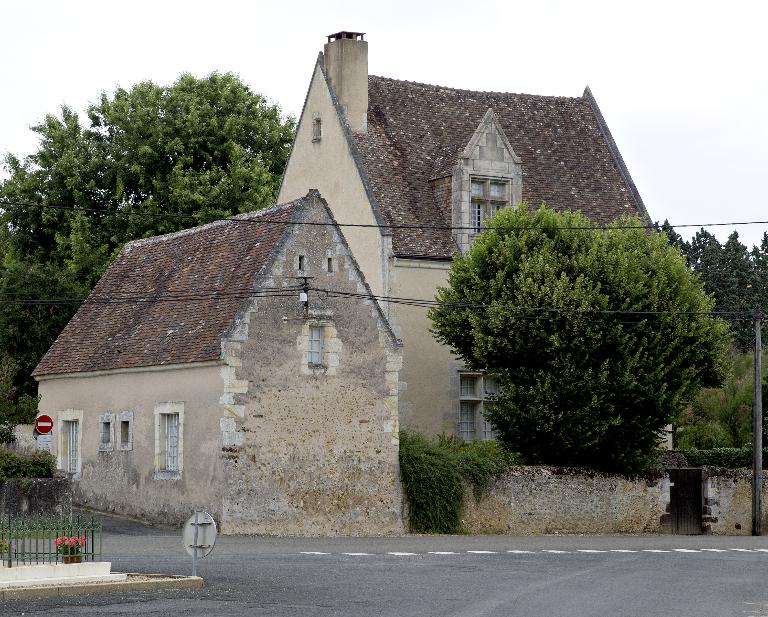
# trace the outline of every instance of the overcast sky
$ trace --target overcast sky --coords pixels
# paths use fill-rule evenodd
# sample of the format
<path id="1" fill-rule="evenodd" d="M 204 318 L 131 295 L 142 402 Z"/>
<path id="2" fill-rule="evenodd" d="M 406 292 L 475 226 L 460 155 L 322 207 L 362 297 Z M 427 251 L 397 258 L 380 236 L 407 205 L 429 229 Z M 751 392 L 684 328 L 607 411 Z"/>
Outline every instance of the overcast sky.
<path id="1" fill-rule="evenodd" d="M 170 85 L 183 71 L 202 76 L 214 70 L 235 72 L 249 85 L 295 116 L 300 112 L 315 59 L 329 33 L 344 30 L 364 31 L 369 44 L 369 69 L 372 74 L 461 88 L 577 97 L 590 85 L 652 218 L 676 224 L 756 220 L 768 220 L 768 200 L 764 186 L 768 177 L 768 4 L 761 2 L 644 1 L 628 2 L 557 1 L 513 2 L 430 0 L 271 2 L 132 0 L 128 2 L 11 0 L 3 3 L 0 18 L 0 153 L 28 154 L 36 148 L 36 137 L 27 128 L 65 103 L 81 111 L 102 92 L 148 79 Z M 751 246 L 768 230 L 768 224 L 738 228 L 742 241 Z M 712 229 L 723 242 L 732 228 Z"/>

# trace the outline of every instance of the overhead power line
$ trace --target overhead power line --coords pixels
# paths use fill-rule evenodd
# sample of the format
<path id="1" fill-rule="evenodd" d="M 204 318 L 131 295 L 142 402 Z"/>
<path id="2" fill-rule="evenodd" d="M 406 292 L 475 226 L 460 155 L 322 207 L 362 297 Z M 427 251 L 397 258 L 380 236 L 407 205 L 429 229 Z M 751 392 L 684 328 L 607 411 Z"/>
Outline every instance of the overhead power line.
<path id="1" fill-rule="evenodd" d="M 505 311 L 520 319 L 549 320 L 565 315 L 634 317 L 645 318 L 664 316 L 687 316 L 728 317 L 732 319 L 753 319 L 756 310 L 726 311 L 692 311 L 601 309 L 570 307 L 532 306 L 469 302 L 442 302 L 432 299 L 386 296 L 314 287 L 307 287 L 310 292 L 332 297 L 376 301 L 382 303 L 428 308 L 443 307 L 461 309 L 480 309 Z M 254 298 L 297 297 L 297 293 L 303 290 L 303 286 L 254 289 L 242 289 L 226 292 L 211 290 L 198 290 L 194 292 L 166 292 L 144 293 L 114 292 L 108 295 L 85 298 L 41 298 L 23 297 L 19 294 L 0 294 L 0 304 L 23 305 L 74 305 L 86 303 L 103 305 L 169 302 L 192 302 L 235 299 L 242 300 Z"/>
<path id="2" fill-rule="evenodd" d="M 325 226 L 336 226 L 350 228 L 394 229 L 432 231 L 467 231 L 476 232 L 477 228 L 473 226 L 460 226 L 417 224 L 386 224 L 302 221 L 291 221 L 260 218 L 242 218 L 242 214 L 229 217 L 202 216 L 193 214 L 145 212 L 128 209 L 106 210 L 108 209 L 65 205 L 41 204 L 4 200 L 0 200 L 0 206 L 9 206 L 23 208 L 37 208 L 57 210 L 83 212 L 108 216 L 127 216 L 164 219 L 193 220 L 200 223 L 223 222 L 274 225 Z M 504 226 L 504 230 L 520 231 L 541 229 L 583 231 L 596 231 L 612 229 L 629 229 L 656 230 L 660 228 L 655 224 L 641 225 L 579 226 L 541 228 L 537 226 Z M 695 228 L 730 226 L 768 225 L 768 220 L 753 220 L 751 221 L 669 224 L 673 228 Z"/>

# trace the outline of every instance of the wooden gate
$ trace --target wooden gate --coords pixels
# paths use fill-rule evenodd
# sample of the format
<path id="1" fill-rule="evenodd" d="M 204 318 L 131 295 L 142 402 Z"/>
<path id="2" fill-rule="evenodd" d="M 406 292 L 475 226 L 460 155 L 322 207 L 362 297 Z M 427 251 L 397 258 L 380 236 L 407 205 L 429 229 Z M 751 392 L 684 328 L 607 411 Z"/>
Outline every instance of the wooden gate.
<path id="1" fill-rule="evenodd" d="M 703 507 L 702 484 L 702 468 L 680 468 L 668 470 L 670 478 L 670 512 L 673 534 L 688 535 L 702 535 L 702 517 Z"/>

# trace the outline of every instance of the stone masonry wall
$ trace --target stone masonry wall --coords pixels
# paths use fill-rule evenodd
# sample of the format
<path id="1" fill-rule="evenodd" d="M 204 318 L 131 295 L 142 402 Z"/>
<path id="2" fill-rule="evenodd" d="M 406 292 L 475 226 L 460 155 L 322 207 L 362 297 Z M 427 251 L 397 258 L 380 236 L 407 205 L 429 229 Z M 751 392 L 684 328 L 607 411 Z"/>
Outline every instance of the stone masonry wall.
<path id="1" fill-rule="evenodd" d="M 67 476 L 58 476 L 53 478 L 26 478 L 8 479 L 0 483 L 0 516 L 23 514 L 52 514 L 71 515 L 73 500 L 72 484 Z"/>
<path id="2" fill-rule="evenodd" d="M 670 480 L 666 474 L 657 479 L 627 478 L 564 468 L 538 467 L 515 467 L 509 469 L 478 502 L 469 491 L 463 515 L 464 526 L 469 533 L 524 535 L 559 533 L 671 533 L 668 511 L 670 497 Z M 717 535 L 749 535 L 751 531 L 751 473 L 747 470 L 730 470 L 705 468 L 704 479 L 703 533 Z M 763 483 L 763 500 L 768 499 L 768 479 Z M 768 510 L 764 515 L 764 526 L 768 526 Z"/>
<path id="3" fill-rule="evenodd" d="M 221 438 L 226 482 L 222 519 L 222 532 L 279 535 L 378 535 L 404 532 L 398 460 L 398 378 L 401 361 L 400 350 L 375 304 L 368 299 L 330 296 L 311 291 L 306 313 L 295 289 L 283 297 L 256 297 L 224 345 L 224 393 L 222 397 Z M 266 287 L 297 285 L 297 276 L 308 276 L 312 287 L 368 294 L 346 246 L 334 228 L 303 226 L 286 241 L 263 283 Z M 323 365 L 309 365 L 309 325 L 323 327 Z M 327 220 L 324 208 L 307 213 L 313 221 Z M 305 269 L 298 270 L 299 254 Z"/>
<path id="4" fill-rule="evenodd" d="M 662 529 L 660 522 L 669 499 L 669 480 L 665 477 L 658 481 L 632 480 L 620 477 L 563 468 L 533 467 L 515 467 L 509 469 L 478 503 L 473 497 L 468 497 L 463 518 L 469 532 L 518 535 L 530 535 L 556 533 L 660 533 Z"/>

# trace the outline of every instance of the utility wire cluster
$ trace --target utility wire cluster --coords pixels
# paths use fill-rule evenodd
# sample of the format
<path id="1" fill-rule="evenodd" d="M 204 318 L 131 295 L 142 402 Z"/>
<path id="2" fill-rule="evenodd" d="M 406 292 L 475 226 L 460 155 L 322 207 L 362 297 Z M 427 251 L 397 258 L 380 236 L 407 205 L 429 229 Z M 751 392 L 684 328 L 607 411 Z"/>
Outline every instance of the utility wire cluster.
<path id="1" fill-rule="evenodd" d="M 336 222 L 292 221 L 258 218 L 244 218 L 242 214 L 228 217 L 203 216 L 194 214 L 150 212 L 119 208 L 114 210 L 65 205 L 43 204 L 4 200 L 0 200 L 0 207 L 31 208 L 82 212 L 107 216 L 122 216 L 187 220 L 193 220 L 200 223 L 218 222 L 223 221 L 236 223 L 274 225 L 335 226 L 351 228 L 359 228 L 444 231 L 462 230 L 467 231 L 477 231 L 477 227 L 471 226 L 431 225 L 419 224 L 406 225 L 402 224 L 348 223 Z M 626 229 L 659 230 L 656 224 L 639 225 L 583 226 L 555 227 L 550 229 L 580 231 L 598 231 L 612 229 Z M 768 225 L 768 220 L 726 222 L 669 224 L 674 228 L 690 228 L 730 226 Z M 503 230 L 513 230 L 518 231 L 548 229 L 537 226 L 505 226 Z"/>

